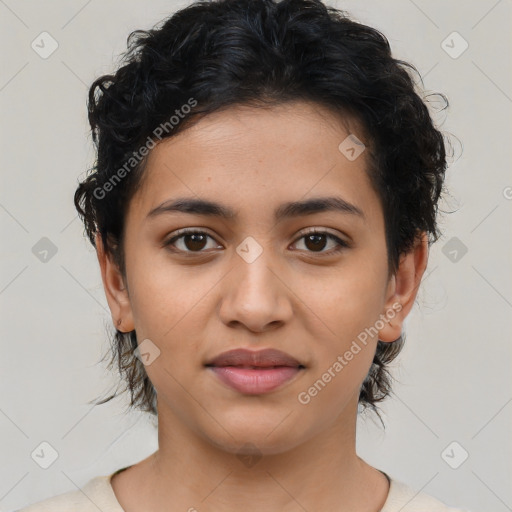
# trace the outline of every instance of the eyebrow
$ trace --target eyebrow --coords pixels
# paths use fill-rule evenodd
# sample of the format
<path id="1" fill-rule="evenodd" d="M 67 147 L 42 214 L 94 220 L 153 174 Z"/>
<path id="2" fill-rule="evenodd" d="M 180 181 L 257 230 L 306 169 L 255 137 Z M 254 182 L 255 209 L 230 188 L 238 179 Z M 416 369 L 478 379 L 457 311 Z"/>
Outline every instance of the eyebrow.
<path id="1" fill-rule="evenodd" d="M 274 213 L 274 217 L 276 221 L 323 212 L 335 211 L 355 215 L 365 219 L 365 216 L 362 210 L 356 206 L 339 197 L 323 197 L 285 203 L 279 206 Z M 162 214 L 173 212 L 177 212 L 222 218 L 228 220 L 233 220 L 237 218 L 237 212 L 229 207 L 209 200 L 185 197 L 165 201 L 150 211 L 146 218 L 153 218 Z"/>

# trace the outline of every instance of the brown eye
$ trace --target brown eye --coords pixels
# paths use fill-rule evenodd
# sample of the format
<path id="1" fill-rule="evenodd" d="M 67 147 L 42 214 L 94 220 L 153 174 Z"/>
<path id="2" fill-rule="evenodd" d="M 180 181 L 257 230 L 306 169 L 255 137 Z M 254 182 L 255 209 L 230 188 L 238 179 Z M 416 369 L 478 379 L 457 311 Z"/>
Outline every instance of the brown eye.
<path id="1" fill-rule="evenodd" d="M 209 239 L 214 240 L 211 236 L 204 232 L 191 230 L 181 230 L 178 235 L 173 237 L 163 245 L 167 246 L 171 246 L 177 249 L 177 251 L 193 253 L 196 252 L 206 252 L 202 250 L 206 248 Z M 213 248 L 218 248 L 218 245 L 214 245 Z"/>
<path id="2" fill-rule="evenodd" d="M 315 251 L 319 250 L 323 250 L 326 245 L 327 241 L 326 235 L 322 234 L 310 234 L 305 236 L 305 246 L 309 249 Z"/>
<path id="3" fill-rule="evenodd" d="M 302 235 L 297 241 L 303 240 L 307 252 L 312 252 L 322 254 L 331 254 L 336 253 L 344 249 L 349 247 L 349 244 L 331 233 L 319 231 L 313 231 Z M 332 242 L 330 250 L 324 251 L 330 239 Z"/>
<path id="4" fill-rule="evenodd" d="M 195 251 L 199 251 L 203 249 L 206 244 L 207 235 L 198 233 L 193 233 L 191 234 L 183 235 L 183 241 L 185 246 L 190 250 Z"/>

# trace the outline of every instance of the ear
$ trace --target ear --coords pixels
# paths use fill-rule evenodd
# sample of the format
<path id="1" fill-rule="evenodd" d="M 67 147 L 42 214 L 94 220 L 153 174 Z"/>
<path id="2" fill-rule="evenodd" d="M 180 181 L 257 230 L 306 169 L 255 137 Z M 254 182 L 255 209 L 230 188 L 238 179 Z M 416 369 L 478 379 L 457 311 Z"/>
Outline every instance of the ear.
<path id="1" fill-rule="evenodd" d="M 127 288 L 126 287 L 121 273 L 117 265 L 112 261 L 112 257 L 105 252 L 101 236 L 98 232 L 95 238 L 95 242 L 98 261 L 100 266 L 102 279 L 106 297 L 112 317 L 113 322 L 116 329 L 122 332 L 129 332 L 134 330 L 133 316 Z"/>
<path id="2" fill-rule="evenodd" d="M 397 340 L 401 336 L 404 321 L 411 310 L 415 300 L 420 283 L 428 262 L 428 237 L 426 232 L 422 232 L 416 239 L 414 247 L 407 253 L 401 255 L 397 272 L 390 279 L 388 286 L 386 297 L 385 308 L 382 315 L 387 319 L 384 322 L 384 328 L 380 329 L 378 339 L 384 342 L 392 342 Z"/>

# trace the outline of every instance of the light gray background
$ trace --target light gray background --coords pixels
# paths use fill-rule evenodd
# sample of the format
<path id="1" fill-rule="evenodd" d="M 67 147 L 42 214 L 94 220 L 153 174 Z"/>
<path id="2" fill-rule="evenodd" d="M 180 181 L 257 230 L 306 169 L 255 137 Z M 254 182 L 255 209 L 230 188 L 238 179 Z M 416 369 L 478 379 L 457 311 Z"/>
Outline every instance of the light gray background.
<path id="1" fill-rule="evenodd" d="M 1 129 L 1 179 L 0 202 L 1 249 L 0 293 L 1 383 L 0 418 L 0 510 L 6 511 L 80 486 L 93 477 L 141 460 L 157 448 L 156 430 L 142 413 L 123 414 L 126 398 L 96 407 L 86 404 L 117 381 L 98 361 L 108 346 L 104 323 L 110 320 L 94 250 L 85 238 L 71 200 L 79 178 L 83 178 L 94 157 L 86 116 L 86 92 L 95 77 L 112 71 L 116 56 L 125 49 L 126 36 L 134 29 L 147 28 L 189 2 L 161 1 L 28 1 L 0 0 L 2 59 L 0 83 Z M 376 27 L 388 37 L 396 56 L 413 62 L 424 76 L 426 90 L 444 92 L 452 103 L 448 113 L 437 117 L 444 131 L 455 134 L 465 149 L 454 139 L 456 155 L 446 177 L 452 195 L 441 207 L 455 212 L 440 218 L 444 236 L 433 248 L 422 289 L 407 324 L 407 344 L 395 367 L 395 396 L 383 404 L 386 432 L 371 418 L 358 421 L 358 452 L 361 457 L 391 475 L 448 503 L 478 511 L 512 511 L 511 472 L 512 465 L 511 312 L 512 305 L 510 216 L 512 207 L 511 144 L 511 0 L 449 1 L 434 0 L 340 1 L 331 4 L 348 10 L 358 19 Z M 43 60 L 30 46 L 43 30 L 49 32 L 60 46 L 49 58 Z M 42 469 L 30 456 L 43 440 L 51 444 L 60 456 L 48 469 Z M 470 46 L 457 58 L 452 58 L 441 45 L 456 30 Z M 57 246 L 57 254 L 42 263 L 31 250 L 43 236 Z M 463 449 L 470 455 L 456 470 L 447 465 L 460 462 Z M 445 43 L 460 51 L 462 40 L 450 38 Z M 446 455 L 445 448 L 454 441 L 460 445 Z M 459 243 L 458 252 L 450 254 L 450 244 Z M 460 242 L 468 249 L 462 255 Z"/>

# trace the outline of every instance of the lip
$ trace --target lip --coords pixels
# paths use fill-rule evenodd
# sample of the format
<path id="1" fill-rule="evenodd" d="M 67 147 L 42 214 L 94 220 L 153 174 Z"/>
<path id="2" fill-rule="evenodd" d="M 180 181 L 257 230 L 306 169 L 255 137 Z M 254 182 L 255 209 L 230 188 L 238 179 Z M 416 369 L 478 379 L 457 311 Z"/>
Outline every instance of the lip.
<path id="1" fill-rule="evenodd" d="M 206 366 L 252 366 L 266 368 L 273 366 L 280 366 L 297 367 L 302 366 L 300 362 L 287 353 L 274 349 L 264 349 L 256 351 L 245 349 L 234 349 L 220 354 L 206 363 Z"/>
<path id="2" fill-rule="evenodd" d="M 234 349 L 220 354 L 204 365 L 212 372 L 225 384 L 241 393 L 254 395 L 266 393 L 275 390 L 289 381 L 305 368 L 300 362 L 288 354 L 275 349 L 267 349 L 256 351 L 244 349 Z"/>

